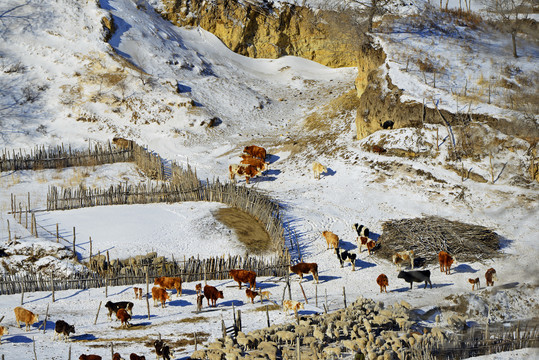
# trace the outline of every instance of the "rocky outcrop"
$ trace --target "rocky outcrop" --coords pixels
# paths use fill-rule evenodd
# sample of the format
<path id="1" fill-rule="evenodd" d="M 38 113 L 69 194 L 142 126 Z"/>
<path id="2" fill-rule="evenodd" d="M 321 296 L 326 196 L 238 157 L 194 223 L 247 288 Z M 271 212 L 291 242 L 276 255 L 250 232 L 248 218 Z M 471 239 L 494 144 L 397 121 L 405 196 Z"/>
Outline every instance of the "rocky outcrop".
<path id="1" fill-rule="evenodd" d="M 235 0 L 209 1 L 174 0 L 163 0 L 165 9 L 162 13 L 163 17 L 180 26 L 199 26 L 220 38 L 232 51 L 247 56 L 258 58 L 276 58 L 287 55 L 293 55 L 312 60 L 324 65 L 333 67 L 358 66 L 357 55 L 359 49 L 358 28 L 348 13 L 322 10 L 315 10 L 304 7 L 281 3 L 276 8 L 271 2 L 242 2 Z"/>

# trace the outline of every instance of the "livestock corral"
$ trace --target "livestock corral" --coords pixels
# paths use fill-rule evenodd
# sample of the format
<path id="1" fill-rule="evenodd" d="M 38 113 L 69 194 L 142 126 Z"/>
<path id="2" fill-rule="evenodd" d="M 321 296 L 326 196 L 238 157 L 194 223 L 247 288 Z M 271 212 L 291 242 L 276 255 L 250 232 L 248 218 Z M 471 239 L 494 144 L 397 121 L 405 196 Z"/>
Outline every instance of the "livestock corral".
<path id="1" fill-rule="evenodd" d="M 351 356 L 359 352 L 368 358 L 383 356 L 391 358 L 427 358 L 431 355 L 475 349 L 477 354 L 492 349 L 499 351 L 536 345 L 537 337 L 535 330 L 520 330 L 523 325 L 515 324 L 511 331 L 487 329 L 478 336 L 466 337 L 459 332 L 467 326 L 463 316 L 451 315 L 445 320 L 451 327 L 443 329 L 438 323 L 426 327 L 409 303 L 394 298 L 396 304 L 385 307 L 384 303 L 361 297 L 347 307 L 346 287 L 342 288 L 341 300 L 335 300 L 335 289 L 330 279 L 340 273 L 321 268 L 314 262 L 302 262 L 309 254 L 302 253 L 290 228 L 284 226 L 280 231 L 271 224 L 280 224 L 279 206 L 266 195 L 247 188 L 217 182 L 196 182 L 189 168 L 186 172 L 189 186 L 182 185 L 179 175 L 174 181 L 135 186 L 123 184 L 105 189 L 62 189 L 48 187 L 47 210 L 84 208 L 107 205 L 188 201 L 216 201 L 239 207 L 264 223 L 278 256 L 269 262 L 256 258 L 223 257 L 207 259 L 165 259 L 154 256 L 110 260 L 107 253 L 97 254 L 91 250 L 86 263 L 94 273 L 91 277 L 75 276 L 71 279 L 56 280 L 45 273 L 14 277 L 5 276 L 0 283 L 1 294 L 13 294 L 10 303 L 20 294 L 20 305 L 43 311 L 43 301 L 33 304 L 39 297 L 46 299 L 50 293 L 53 308 L 63 301 L 69 289 L 103 291 L 85 307 L 96 316 L 82 325 L 68 305 L 65 316 L 61 316 L 48 306 L 39 318 L 24 308 L 27 330 L 45 332 L 54 326 L 54 336 L 61 334 L 73 344 L 87 344 L 88 351 L 104 355 L 103 347 L 110 347 L 111 356 L 133 341 L 128 334 L 140 332 L 146 335 L 133 338 L 145 343 L 135 351 L 140 354 L 151 352 L 162 357 L 188 352 L 192 358 L 252 357 L 287 358 L 313 356 L 325 358 Z M 340 236 L 328 230 L 321 231 L 325 250 L 346 271 L 361 273 L 370 262 L 389 260 L 402 267 L 426 267 L 446 251 L 461 261 L 476 261 L 483 257 L 492 258 L 499 255 L 499 235 L 483 227 L 428 217 L 429 218 L 386 222 L 379 236 L 363 224 L 350 226 L 357 241 L 358 253 L 348 248 L 347 234 Z M 160 327 L 167 333 L 167 324 L 204 323 L 209 321 L 214 329 L 210 334 L 194 327 L 186 340 L 179 341 L 176 336 L 166 335 L 162 341 Z M 12 196 L 11 213 L 16 221 L 37 237 L 38 224 L 35 219 L 23 225 L 27 215 Z M 430 270 L 400 271 L 398 276 L 413 287 L 413 282 L 424 282 L 432 287 Z M 394 286 L 395 276 L 382 275 L 365 280 L 380 286 L 381 293 Z M 104 328 L 99 316 L 102 306 L 108 310 L 109 321 L 118 320 L 114 335 Z M 145 170 L 161 178 L 168 178 L 162 159 L 152 153 L 159 170 Z M 486 286 L 498 281 L 492 268 L 485 274 Z M 211 313 L 232 310 L 220 322 L 212 320 Z M 299 275 L 299 288 L 289 279 L 289 274 Z M 407 260 L 397 263 L 393 258 L 397 254 Z M 519 333 L 520 345 L 515 345 L 514 333 Z M 138 147 L 132 141 L 125 152 Z M 440 259 L 440 268 L 452 265 Z M 267 323 L 268 329 L 260 329 L 260 323 Z M 249 288 L 239 292 L 244 282 Z M 368 249 L 364 254 L 360 249 L 363 245 Z M 162 282 L 163 274 L 171 281 Z M 290 259 L 289 248 L 296 259 Z M 219 338 L 217 342 L 206 341 Z"/>

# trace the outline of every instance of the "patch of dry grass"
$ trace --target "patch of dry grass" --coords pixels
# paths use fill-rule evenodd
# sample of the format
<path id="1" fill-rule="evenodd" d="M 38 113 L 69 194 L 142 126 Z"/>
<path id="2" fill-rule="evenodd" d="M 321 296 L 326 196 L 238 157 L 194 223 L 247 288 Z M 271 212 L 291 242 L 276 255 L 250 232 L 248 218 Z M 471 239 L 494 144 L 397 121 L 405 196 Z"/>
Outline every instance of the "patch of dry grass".
<path id="1" fill-rule="evenodd" d="M 258 254 L 263 254 L 269 252 L 273 249 L 273 244 L 271 239 L 265 229 L 263 224 L 261 223 L 248 213 L 236 208 L 220 208 L 214 214 L 215 218 L 227 226 L 234 230 L 240 242 L 245 245 L 249 253 Z"/>

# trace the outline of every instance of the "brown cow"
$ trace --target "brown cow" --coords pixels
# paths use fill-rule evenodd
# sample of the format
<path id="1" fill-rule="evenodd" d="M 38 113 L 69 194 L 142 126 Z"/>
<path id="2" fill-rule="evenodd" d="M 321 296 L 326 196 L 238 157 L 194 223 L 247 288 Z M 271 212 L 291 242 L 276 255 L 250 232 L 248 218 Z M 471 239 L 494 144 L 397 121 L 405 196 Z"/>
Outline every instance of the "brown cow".
<path id="1" fill-rule="evenodd" d="M 440 267 L 440 271 L 447 273 L 445 274 L 450 274 L 450 269 L 452 265 L 455 261 L 456 264 L 456 259 L 453 257 L 448 253 L 444 251 L 440 251 L 438 255 Z"/>
<path id="2" fill-rule="evenodd" d="M 202 288 L 201 283 L 199 283 L 195 285 L 196 294 L 199 295 L 201 294 L 202 290 Z"/>
<path id="3" fill-rule="evenodd" d="M 290 271 L 300 276 L 301 282 L 303 279 L 303 274 L 307 274 L 310 273 L 313 275 L 313 279 L 315 279 L 317 283 L 319 283 L 318 274 L 318 267 L 317 263 L 307 263 L 301 262 L 297 264 L 289 267 Z"/>
<path id="4" fill-rule="evenodd" d="M 1 337 L 4 335 L 8 335 L 9 333 L 9 332 L 8 328 L 4 326 L 0 326 L 0 345 L 1 343 Z"/>
<path id="5" fill-rule="evenodd" d="M 21 321 L 25 323 L 26 324 L 25 331 L 29 331 L 30 330 L 30 326 L 38 321 L 38 315 L 32 312 L 21 307 L 14 308 L 14 310 L 17 324 L 20 329 L 20 323 Z"/>
<path id="6" fill-rule="evenodd" d="M 152 287 L 152 297 L 154 301 L 154 307 L 158 306 L 157 305 L 158 300 L 159 301 L 161 302 L 161 307 L 165 307 L 166 300 L 170 300 L 170 296 L 166 290 L 166 289 L 159 287 L 154 287 L 156 286 Z"/>
<path id="7" fill-rule="evenodd" d="M 131 353 L 130 356 L 130 360 L 146 360 L 145 356 L 140 356 L 134 353 Z"/>
<path id="8" fill-rule="evenodd" d="M 263 171 L 261 172 L 268 170 L 268 163 L 261 160 L 257 158 L 250 157 L 246 157 L 239 163 L 242 164 L 254 166 L 257 170 Z"/>
<path id="9" fill-rule="evenodd" d="M 113 360 L 124 360 L 119 353 L 117 353 L 117 352 L 113 354 L 112 359 Z"/>
<path id="10" fill-rule="evenodd" d="M 363 246 L 367 246 L 366 245 L 369 240 L 369 238 L 364 236 L 359 236 L 357 239 L 358 246 L 359 250 L 359 253 L 361 253 L 362 249 Z"/>
<path id="11" fill-rule="evenodd" d="M 242 286 L 242 283 L 249 283 L 249 289 L 255 290 L 256 288 L 256 273 L 252 271 L 236 269 L 231 269 L 229 272 L 229 276 L 233 278 L 234 281 L 238 282 L 240 290 Z"/>
<path id="12" fill-rule="evenodd" d="M 477 285 L 478 290 L 480 287 L 480 281 L 479 277 L 475 279 L 469 278 L 468 280 L 471 285 L 472 283 L 472 291 L 475 290 L 475 286 Z"/>
<path id="13" fill-rule="evenodd" d="M 366 244 L 368 251 L 369 255 L 371 255 L 376 245 L 376 242 L 374 240 L 370 239 L 369 239 Z"/>
<path id="14" fill-rule="evenodd" d="M 79 360 L 102 360 L 102 357 L 98 355 L 88 355 L 82 354 L 81 356 L 80 354 Z"/>
<path id="15" fill-rule="evenodd" d="M 205 285 L 204 290 L 204 295 L 207 299 L 208 303 L 208 306 L 210 306 L 210 299 L 212 304 L 211 306 L 216 308 L 216 301 L 219 299 L 224 299 L 224 297 L 223 292 L 218 290 L 214 287 L 209 285 Z"/>
<path id="16" fill-rule="evenodd" d="M 378 276 L 376 281 L 377 283 L 380 287 L 380 290 L 381 294 L 384 290 L 387 294 L 388 279 L 386 275 L 382 273 Z"/>
<path id="17" fill-rule="evenodd" d="M 118 137 L 114 137 L 112 140 L 112 143 L 121 149 L 129 149 L 131 146 L 132 148 L 133 141 Z"/>
<path id="18" fill-rule="evenodd" d="M 121 308 L 117 310 L 116 316 L 121 322 L 121 327 L 126 327 L 126 329 L 129 325 L 129 320 L 131 319 L 131 315 L 128 313 L 126 309 Z"/>
<path id="19" fill-rule="evenodd" d="M 163 276 L 155 279 L 154 284 L 159 286 L 165 289 L 176 289 L 177 293 L 177 297 L 181 296 L 182 292 L 182 279 L 179 277 L 169 277 Z"/>
<path id="20" fill-rule="evenodd" d="M 261 174 L 261 170 L 259 170 L 255 167 L 251 165 L 245 164 L 233 164 L 229 166 L 229 172 L 230 178 L 231 180 L 235 180 L 236 175 L 245 177 L 247 185 L 248 184 L 250 183 L 250 178 L 252 178 Z"/>
<path id="21" fill-rule="evenodd" d="M 486 281 L 486 286 L 490 286 L 488 285 L 494 286 L 494 280 L 498 281 L 496 274 L 496 270 L 494 268 L 490 268 L 486 271 L 485 275 Z"/>
<path id="22" fill-rule="evenodd" d="M 130 360 L 146 360 L 145 356 L 140 356 L 134 353 L 131 353 L 130 356 Z"/>
<path id="23" fill-rule="evenodd" d="M 246 146 L 243 151 L 248 154 L 252 155 L 254 157 L 261 159 L 261 160 L 265 160 L 267 153 L 266 155 L 266 150 L 262 147 L 261 147 L 253 145 L 251 146 Z"/>
<path id="24" fill-rule="evenodd" d="M 339 248 L 339 238 L 337 235 L 330 231 L 324 231 L 323 230 L 322 235 L 326 240 L 327 244 L 327 249 L 330 249 L 331 246 L 336 251 L 337 248 Z"/>
<path id="25" fill-rule="evenodd" d="M 255 291 L 253 291 L 247 288 L 246 291 L 246 295 L 251 301 L 251 303 L 254 303 L 254 298 L 257 296 L 259 296 L 259 293 Z"/>

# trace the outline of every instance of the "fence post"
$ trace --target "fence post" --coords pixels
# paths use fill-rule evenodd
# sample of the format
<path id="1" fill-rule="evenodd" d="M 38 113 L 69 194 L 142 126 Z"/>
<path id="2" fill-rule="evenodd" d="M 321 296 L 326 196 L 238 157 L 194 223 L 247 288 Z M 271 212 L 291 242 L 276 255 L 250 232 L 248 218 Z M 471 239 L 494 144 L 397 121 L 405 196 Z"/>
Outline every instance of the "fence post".
<path id="1" fill-rule="evenodd" d="M 297 356 L 297 360 L 300 360 L 300 341 L 299 334 L 296 338 L 296 344 Z"/>
<path id="2" fill-rule="evenodd" d="M 90 235 L 89 240 L 90 244 L 89 259 L 90 268 L 91 268 L 92 252 L 92 240 Z"/>
<path id="3" fill-rule="evenodd" d="M 194 335 L 194 341 L 195 343 L 194 342 L 195 349 L 193 350 L 197 351 L 197 333 L 195 330 Z"/>
<path id="4" fill-rule="evenodd" d="M 23 305 L 24 301 L 24 283 L 25 282 L 21 281 L 21 306 Z"/>
<path id="5" fill-rule="evenodd" d="M 53 274 L 51 270 L 50 278 L 52 291 L 52 301 L 54 304 L 55 300 L 55 291 L 54 287 Z"/>
<path id="6" fill-rule="evenodd" d="M 222 328 L 223 342 L 226 338 L 226 327 L 223 319 L 221 323 Z"/>
<path id="7" fill-rule="evenodd" d="M 10 226 L 9 219 L 7 219 L 8 236 L 8 241 L 11 242 L 11 235 Z"/>
<path id="8" fill-rule="evenodd" d="M 345 288 L 343 285 L 343 291 L 344 305 L 345 309 L 347 307 L 346 296 Z"/>
<path id="9" fill-rule="evenodd" d="M 150 320 L 150 308 L 149 303 L 148 292 L 145 298 L 146 298 L 147 311 L 148 315 L 148 320 Z"/>
<path id="10" fill-rule="evenodd" d="M 58 244 L 59 242 L 59 225 L 57 222 L 56 227 L 56 238 Z"/>
<path id="11" fill-rule="evenodd" d="M 305 303 L 308 304 L 308 301 L 305 293 L 303 288 L 301 284 L 301 280 L 299 283 L 299 284 L 303 295 L 305 300 Z"/>
<path id="12" fill-rule="evenodd" d="M 94 322 L 94 325 L 96 325 L 96 324 L 100 310 L 100 309 L 102 302 L 103 301 L 100 301 L 96 315 Z"/>
<path id="13" fill-rule="evenodd" d="M 48 303 L 47 305 L 46 312 L 43 324 L 43 334 L 45 334 L 46 330 L 46 325 L 48 317 L 49 305 Z"/>
<path id="14" fill-rule="evenodd" d="M 318 296 L 317 285 L 319 284 L 315 284 L 315 306 L 318 307 Z"/>
<path id="15" fill-rule="evenodd" d="M 269 312 L 268 305 L 266 305 L 266 313 L 267 323 L 267 327 L 270 327 L 270 323 Z"/>

